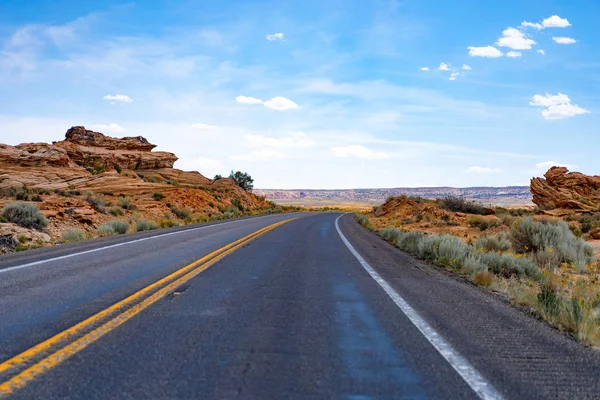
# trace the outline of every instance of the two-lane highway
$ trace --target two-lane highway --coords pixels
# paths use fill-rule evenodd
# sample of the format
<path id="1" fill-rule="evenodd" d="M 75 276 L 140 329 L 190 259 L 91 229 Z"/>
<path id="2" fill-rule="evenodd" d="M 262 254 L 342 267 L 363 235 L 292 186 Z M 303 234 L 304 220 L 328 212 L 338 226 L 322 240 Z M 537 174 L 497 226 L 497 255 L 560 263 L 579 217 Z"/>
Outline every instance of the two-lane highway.
<path id="1" fill-rule="evenodd" d="M 599 392 L 600 356 L 512 308 L 480 289 L 453 279 L 409 257 L 359 227 L 349 215 L 329 213 L 266 216 L 180 231 L 168 235 L 121 238 L 116 242 L 94 243 L 46 252 L 0 259 L 0 315 L 0 392 L 15 398 L 75 399 L 191 399 L 195 398 L 234 399 L 342 399 L 597 398 Z"/>

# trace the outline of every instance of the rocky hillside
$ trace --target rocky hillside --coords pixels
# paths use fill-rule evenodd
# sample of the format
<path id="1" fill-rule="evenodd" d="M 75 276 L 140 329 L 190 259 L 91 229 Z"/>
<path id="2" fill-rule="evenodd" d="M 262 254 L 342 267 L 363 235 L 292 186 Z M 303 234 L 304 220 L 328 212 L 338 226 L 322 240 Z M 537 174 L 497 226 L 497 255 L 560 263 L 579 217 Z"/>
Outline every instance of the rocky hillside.
<path id="1" fill-rule="evenodd" d="M 64 140 L 51 143 L 29 143 L 12 146 L 0 144 L 0 207 L 20 200 L 35 204 L 50 222 L 44 232 L 34 232 L 0 220 L 0 248 L 4 242 L 15 244 L 8 237 L 18 240 L 23 247 L 59 242 L 66 229 L 82 230 L 87 236 L 95 236 L 99 226 L 115 219 L 126 221 L 133 230 L 137 220 L 147 220 L 156 225 L 169 226 L 186 223 L 276 210 L 274 205 L 264 199 L 242 189 L 230 177 L 212 181 L 198 172 L 187 172 L 172 168 L 177 158 L 173 153 L 152 151 L 156 147 L 141 136 L 116 139 L 78 126 L 70 128 L 66 133 Z"/>
<path id="2" fill-rule="evenodd" d="M 545 178 L 533 178 L 531 181 L 531 191 L 533 195 L 533 201 L 541 210 L 554 210 L 595 211 L 600 209 L 600 176 L 588 176 L 578 172 L 569 172 L 567 168 L 561 167 L 554 167 L 545 173 Z"/>

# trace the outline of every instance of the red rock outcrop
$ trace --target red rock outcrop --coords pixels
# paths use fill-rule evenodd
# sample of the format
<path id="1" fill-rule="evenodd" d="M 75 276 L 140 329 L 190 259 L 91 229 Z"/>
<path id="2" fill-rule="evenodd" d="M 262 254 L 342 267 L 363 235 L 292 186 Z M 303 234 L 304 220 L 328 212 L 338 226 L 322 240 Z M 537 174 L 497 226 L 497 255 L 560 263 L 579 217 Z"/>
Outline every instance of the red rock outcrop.
<path id="1" fill-rule="evenodd" d="M 567 168 L 563 167 L 553 167 L 547 171 L 544 178 L 532 178 L 530 188 L 533 195 L 533 202 L 542 210 L 565 209 L 580 211 L 591 211 L 600 208 L 600 176 L 589 176 L 576 172 L 569 172 Z"/>

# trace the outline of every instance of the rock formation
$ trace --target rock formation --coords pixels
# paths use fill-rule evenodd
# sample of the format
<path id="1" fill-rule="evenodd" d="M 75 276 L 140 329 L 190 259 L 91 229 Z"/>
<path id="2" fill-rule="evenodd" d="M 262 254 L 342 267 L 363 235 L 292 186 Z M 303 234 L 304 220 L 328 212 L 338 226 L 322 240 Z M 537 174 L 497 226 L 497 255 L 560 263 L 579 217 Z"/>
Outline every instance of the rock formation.
<path id="1" fill-rule="evenodd" d="M 545 173 L 545 178 L 532 178 L 530 188 L 533 195 L 533 202 L 542 210 L 565 209 L 580 211 L 592 211 L 600 208 L 600 176 L 589 176 L 576 172 L 569 172 L 567 168 L 563 167 L 553 167 Z"/>

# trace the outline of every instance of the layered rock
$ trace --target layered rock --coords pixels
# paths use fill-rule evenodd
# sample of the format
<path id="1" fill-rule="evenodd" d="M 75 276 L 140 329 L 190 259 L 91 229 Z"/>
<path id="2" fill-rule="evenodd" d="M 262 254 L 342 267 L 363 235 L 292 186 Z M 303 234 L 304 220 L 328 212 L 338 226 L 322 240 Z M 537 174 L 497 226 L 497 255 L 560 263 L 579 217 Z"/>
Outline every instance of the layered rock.
<path id="1" fill-rule="evenodd" d="M 532 178 L 530 188 L 533 195 L 533 202 L 542 210 L 565 209 L 580 211 L 591 211 L 600 208 L 600 176 L 588 176 L 578 172 L 570 172 L 566 167 L 553 167 L 547 171 L 544 178 Z"/>
<path id="2" fill-rule="evenodd" d="M 60 142 L 54 142 L 54 147 L 64 149 L 70 158 L 77 164 L 86 168 L 109 170 L 116 168 L 135 170 L 142 169 L 171 168 L 178 159 L 173 153 L 165 152 L 151 152 L 156 145 L 149 143 L 144 137 L 126 137 L 121 139 L 111 138 L 100 133 L 87 130 L 83 127 L 72 127 L 67 131 L 65 140 Z"/>

